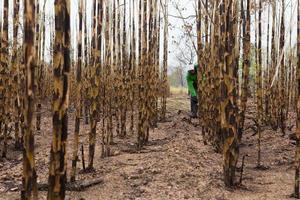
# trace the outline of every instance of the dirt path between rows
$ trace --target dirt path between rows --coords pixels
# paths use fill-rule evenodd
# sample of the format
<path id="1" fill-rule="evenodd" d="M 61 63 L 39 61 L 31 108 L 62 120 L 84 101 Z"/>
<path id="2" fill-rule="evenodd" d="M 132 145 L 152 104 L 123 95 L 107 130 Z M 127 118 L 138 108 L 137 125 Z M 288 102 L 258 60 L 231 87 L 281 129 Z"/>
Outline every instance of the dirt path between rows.
<path id="1" fill-rule="evenodd" d="M 168 104 L 169 109 L 167 122 L 161 123 L 151 133 L 151 142 L 139 153 L 133 151 L 135 139 L 133 135 L 123 140 L 115 138 L 116 143 L 113 147 L 114 156 L 100 160 L 100 143 L 97 144 L 95 164 L 96 172 L 89 174 L 80 174 L 76 177 L 80 180 L 91 179 L 97 177 L 103 177 L 103 183 L 90 188 L 82 192 L 67 192 L 67 199 L 74 200 L 100 200 L 149 199 L 172 199 L 176 200 L 183 199 L 196 199 L 237 200 L 288 199 L 293 190 L 294 174 L 293 164 L 294 154 L 294 146 L 287 136 L 282 137 L 280 132 L 267 129 L 263 132 L 262 149 L 262 163 L 269 168 L 265 170 L 256 170 L 256 163 L 257 153 L 256 148 L 257 136 L 253 136 L 253 132 L 250 128 L 245 132 L 240 152 L 240 160 L 246 154 L 245 163 L 243 185 L 231 191 L 225 188 L 222 179 L 222 155 L 215 153 L 212 147 L 203 145 L 201 133 L 196 121 L 192 121 L 187 117 L 188 101 L 185 97 L 171 97 Z M 22 160 L 21 153 L 13 151 L 11 144 L 9 159 L 0 162 L 0 199 L 6 200 L 19 199 L 19 191 L 14 191 L 16 185 L 20 184 L 21 178 Z M 51 139 L 51 123 L 50 112 L 47 116 L 43 118 L 43 131 L 36 136 L 36 159 L 39 182 L 46 182 L 47 180 L 50 143 Z M 87 134 L 90 126 L 84 125 L 81 135 L 81 141 L 84 141 L 85 149 L 87 149 Z M 70 117 L 70 133 L 69 147 L 72 145 L 72 137 L 74 125 L 73 117 Z M 46 199 L 46 192 L 40 192 L 40 199 Z M 247 121 L 245 126 L 251 126 L 251 121 Z M 83 167 L 79 162 L 79 168 Z M 239 171 L 236 178 L 239 179 Z M 238 166 L 242 165 L 239 161 Z M 71 152 L 69 148 L 69 156 Z M 70 168 L 70 160 L 68 164 Z"/>

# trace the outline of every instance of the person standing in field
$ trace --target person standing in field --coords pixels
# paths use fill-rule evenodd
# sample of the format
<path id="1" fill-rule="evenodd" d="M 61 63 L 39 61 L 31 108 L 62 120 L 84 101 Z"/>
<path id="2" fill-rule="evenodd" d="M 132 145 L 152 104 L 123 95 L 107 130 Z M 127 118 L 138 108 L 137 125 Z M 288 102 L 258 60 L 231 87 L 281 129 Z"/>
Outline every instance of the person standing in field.
<path id="1" fill-rule="evenodd" d="M 186 78 L 187 82 L 188 90 L 190 96 L 191 106 L 191 116 L 192 118 L 196 118 L 197 116 L 198 107 L 198 103 L 197 84 L 197 72 L 199 65 L 197 64 L 193 65 L 190 65 L 187 74 Z"/>

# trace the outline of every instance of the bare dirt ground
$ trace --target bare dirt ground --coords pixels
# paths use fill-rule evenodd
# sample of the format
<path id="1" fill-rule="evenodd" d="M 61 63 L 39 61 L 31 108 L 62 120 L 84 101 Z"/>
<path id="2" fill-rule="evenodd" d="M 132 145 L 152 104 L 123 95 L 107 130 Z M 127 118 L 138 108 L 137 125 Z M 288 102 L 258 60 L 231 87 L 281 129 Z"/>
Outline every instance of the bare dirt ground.
<path id="1" fill-rule="evenodd" d="M 115 137 L 116 145 L 113 146 L 113 156 L 105 159 L 100 159 L 100 133 L 98 139 L 95 162 L 95 172 L 88 174 L 79 174 L 76 179 L 81 180 L 91 179 L 96 177 L 103 178 L 103 183 L 89 188 L 81 192 L 67 192 L 66 199 L 75 200 L 98 200 L 155 199 L 196 199 L 237 200 L 290 199 L 293 190 L 294 174 L 293 164 L 294 154 L 294 146 L 288 136 L 290 132 L 283 138 L 280 131 L 276 132 L 267 128 L 263 131 L 262 150 L 262 157 L 263 165 L 269 168 L 265 170 L 256 170 L 257 149 L 256 151 L 257 137 L 252 130 L 248 128 L 243 137 L 243 143 L 240 150 L 240 159 L 246 155 L 242 186 L 232 189 L 225 189 L 222 179 L 222 155 L 215 153 L 211 146 L 203 144 L 201 130 L 196 121 L 189 120 L 187 113 L 189 106 L 189 101 L 186 96 L 175 95 L 170 98 L 168 104 L 168 115 L 167 122 L 158 124 L 158 128 L 151 131 L 150 142 L 140 153 L 133 151 L 134 147 L 135 137 L 130 135 L 124 140 Z M 20 193 L 15 187 L 21 183 L 22 169 L 22 153 L 12 150 L 14 145 L 10 144 L 8 159 L 0 161 L 0 200 L 7 200 L 19 199 Z M 51 140 L 51 114 L 47 113 L 43 117 L 42 125 L 43 131 L 36 134 L 36 164 L 39 184 L 47 182 L 49 155 Z M 74 117 L 71 113 L 69 120 L 69 155 L 68 170 L 71 165 L 71 150 L 74 127 Z M 87 136 L 89 129 L 89 125 L 83 125 L 81 133 L 81 140 L 85 146 L 87 159 Z M 39 199 L 46 199 L 46 192 L 39 192 Z M 246 127 L 252 125 L 252 121 L 246 121 Z M 81 161 L 78 162 L 79 171 L 82 167 Z M 236 178 L 239 179 L 239 171 Z M 242 165 L 239 161 L 238 166 Z"/>

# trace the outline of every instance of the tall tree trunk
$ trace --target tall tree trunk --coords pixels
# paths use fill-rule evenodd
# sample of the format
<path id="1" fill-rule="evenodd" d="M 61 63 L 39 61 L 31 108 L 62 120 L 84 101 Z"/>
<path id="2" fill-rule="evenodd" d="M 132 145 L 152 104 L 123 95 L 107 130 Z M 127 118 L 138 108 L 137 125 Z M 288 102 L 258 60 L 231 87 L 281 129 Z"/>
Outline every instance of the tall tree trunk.
<path id="1" fill-rule="evenodd" d="M 274 2 L 272 2 L 272 6 L 273 18 L 272 27 L 271 46 L 271 61 L 272 61 L 270 73 L 271 74 L 270 79 L 270 86 L 272 83 L 272 78 L 275 74 L 275 69 L 277 64 L 276 59 L 276 47 L 275 40 L 276 22 L 276 1 Z M 271 92 L 271 100 L 270 104 L 271 116 L 271 124 L 273 128 L 273 129 L 277 129 L 278 123 L 277 124 L 276 113 L 276 98 L 277 100 L 276 93 L 276 89 L 277 91 L 276 85 L 274 85 L 270 88 Z"/>
<path id="2" fill-rule="evenodd" d="M 147 54 L 147 7 L 148 1 L 146 0 L 141 0 L 141 4 L 143 1 L 143 5 L 144 6 L 140 5 L 140 29 L 140 36 L 141 44 L 140 42 L 141 48 L 140 62 L 139 83 L 139 113 L 138 132 L 138 136 L 137 149 L 140 150 L 144 144 L 144 140 L 147 129 L 145 124 L 147 111 L 146 110 L 145 87 L 146 74 L 145 72 L 147 67 L 147 58 L 146 60 Z M 141 14 L 143 13 L 144 15 Z"/>
<path id="3" fill-rule="evenodd" d="M 106 12 L 105 13 L 105 44 L 104 65 L 104 69 L 103 73 L 104 73 L 103 81 L 104 87 L 103 96 L 103 106 L 104 111 L 103 122 L 102 143 L 102 157 L 106 157 L 110 156 L 111 152 L 110 151 L 110 143 L 112 135 L 112 99 L 113 101 L 111 89 L 112 90 L 111 80 L 112 82 L 112 77 L 110 65 L 111 63 L 111 52 L 110 39 L 109 35 L 110 33 L 111 23 L 109 11 L 111 6 L 109 2 L 106 2 L 105 7 Z"/>
<path id="4" fill-rule="evenodd" d="M 234 185 L 236 166 L 239 154 L 239 150 L 237 134 L 237 123 L 236 119 L 237 113 L 237 87 L 236 83 L 237 75 L 237 63 L 235 63 L 236 59 L 234 58 L 235 54 L 234 50 L 235 48 L 235 41 L 237 30 L 236 1 L 228 0 L 224 0 L 221 6 L 221 49 L 225 52 L 223 60 L 224 65 L 222 73 L 223 78 L 221 81 L 221 132 L 224 137 L 223 158 L 224 181 L 226 186 L 230 187 Z"/>
<path id="5" fill-rule="evenodd" d="M 40 56 L 41 45 L 40 38 L 41 40 L 40 27 L 40 5 L 39 0 L 36 0 L 36 7 L 35 11 L 36 13 L 35 18 L 36 23 L 35 28 L 35 45 L 36 51 L 37 57 L 36 55 L 37 61 L 36 59 L 37 71 L 38 71 L 37 76 L 37 89 L 38 87 L 36 98 L 37 102 L 36 107 L 37 105 L 36 110 L 37 114 L 36 115 L 36 128 L 39 132 L 41 128 L 41 111 L 42 107 L 41 100 L 41 94 L 42 90 L 41 85 L 42 78 L 41 76 L 43 68 L 42 70 L 42 68 Z"/>
<path id="6" fill-rule="evenodd" d="M 9 103 L 10 103 L 9 95 L 10 91 L 9 92 L 10 84 L 9 78 L 10 80 L 9 71 L 9 49 L 8 32 L 9 24 L 8 20 L 9 14 L 9 2 L 8 0 L 4 0 L 3 19 L 3 28 L 1 38 L 2 38 L 1 43 L 1 58 L 0 60 L 2 64 L 0 71 L 0 79 L 1 77 L 0 84 L 0 98 L 2 98 L 1 107 L 1 119 L 4 123 L 4 129 L 3 136 L 4 136 L 3 140 L 2 157 L 6 159 L 7 151 L 7 128 L 9 121 L 10 113 L 9 109 L 10 107 Z"/>
<path id="7" fill-rule="evenodd" d="M 15 86 L 14 89 L 14 97 L 15 115 L 16 115 L 14 119 L 15 121 L 15 149 L 19 149 L 21 148 L 20 131 L 20 126 L 21 108 L 20 97 L 19 90 L 20 92 L 19 85 L 18 86 L 19 80 L 20 68 L 18 65 L 19 60 L 18 47 L 18 38 L 19 16 L 20 1 L 18 0 L 14 0 L 14 14 L 13 21 L 14 19 L 13 26 L 14 24 L 13 39 L 13 52 L 12 67 L 14 78 L 13 82 Z"/>
<path id="8" fill-rule="evenodd" d="M 262 89 L 262 43 L 262 29 L 261 25 L 262 7 L 262 2 L 263 1 L 259 0 L 258 23 L 258 47 L 257 51 L 258 55 L 257 54 L 258 61 L 256 67 L 257 65 L 256 76 L 257 98 L 257 113 L 258 125 L 257 129 L 258 133 L 258 153 L 257 166 L 260 167 L 261 165 L 261 128 L 263 111 L 262 98 L 263 98 Z"/>
<path id="9" fill-rule="evenodd" d="M 266 92 L 265 99 L 265 121 L 268 122 L 270 121 L 270 88 L 270 79 L 271 75 L 270 72 L 270 5 L 268 5 L 268 17 L 267 34 L 267 51 L 266 68 L 267 66 L 266 73 L 265 88 Z"/>
<path id="10" fill-rule="evenodd" d="M 96 138 L 97 114 L 97 102 L 98 90 L 96 81 L 96 62 L 93 61 L 95 61 L 97 45 L 96 41 L 97 33 L 96 27 L 97 27 L 96 21 L 97 17 L 96 15 L 97 11 L 96 6 L 96 0 L 94 0 L 93 5 L 93 23 L 92 44 L 92 49 L 93 47 L 92 55 L 92 59 L 89 71 L 90 86 L 89 90 L 90 106 L 90 122 L 89 143 L 89 158 L 88 169 L 91 170 L 93 169 L 94 158 L 96 142 Z"/>
<path id="11" fill-rule="evenodd" d="M 168 83 L 167 79 L 168 65 L 168 26 L 168 1 L 165 2 L 164 15 L 164 43 L 163 43 L 164 45 L 163 50 L 164 48 L 163 65 L 162 80 L 163 84 L 162 99 L 162 119 L 165 120 L 166 116 L 167 105 Z"/>
<path id="12" fill-rule="evenodd" d="M 280 70 L 281 68 L 280 79 L 280 103 L 279 118 L 280 122 L 279 122 L 282 133 L 285 135 L 285 128 L 286 124 L 285 113 L 286 106 L 285 91 L 285 79 L 286 75 L 285 62 L 285 55 L 284 51 L 286 50 L 284 49 L 285 41 L 285 0 L 282 0 L 282 13 L 281 17 L 280 36 L 280 45 L 279 50 L 280 48 L 280 53 L 283 55 L 281 59 L 281 63 Z"/>
<path id="13" fill-rule="evenodd" d="M 34 138 L 33 127 L 33 119 L 34 97 L 35 93 L 34 88 L 35 67 L 36 57 L 36 51 L 34 46 L 35 26 L 35 11 L 34 0 L 26 0 L 24 5 L 25 9 L 25 46 L 24 59 L 26 67 L 26 84 L 25 107 L 24 117 L 25 119 L 25 132 L 23 138 L 23 175 L 22 180 L 23 186 L 21 194 L 21 199 L 38 199 L 37 182 L 37 176 L 35 168 Z"/>
<path id="14" fill-rule="evenodd" d="M 247 0 L 246 11 L 246 17 L 244 10 L 242 10 L 243 14 L 242 16 L 243 20 L 243 64 L 242 81 L 241 102 L 240 120 L 239 125 L 239 142 L 241 142 L 243 129 L 244 129 L 244 125 L 246 109 L 249 92 L 248 86 L 249 82 L 249 78 L 250 64 L 251 66 L 250 60 L 251 40 L 251 33 L 250 35 L 251 27 L 250 28 L 251 17 L 250 10 L 251 0 Z M 243 1 L 242 4 L 243 6 Z"/>
<path id="15" fill-rule="evenodd" d="M 54 59 L 53 73 L 54 75 L 53 108 L 53 137 L 50 155 L 49 185 L 48 194 L 48 199 L 54 200 L 65 199 L 65 193 L 67 177 L 67 164 L 66 159 L 68 128 L 68 119 L 69 89 L 70 56 L 70 4 L 69 0 L 55 0 L 55 28 Z"/>
<path id="16" fill-rule="evenodd" d="M 76 172 L 76 168 L 78 159 L 79 139 L 80 125 L 80 121 L 82 113 L 81 114 L 82 106 L 82 100 L 81 96 L 82 92 L 81 93 L 82 87 L 82 37 L 82 24 L 83 26 L 82 20 L 82 16 L 83 0 L 79 0 L 79 24 L 78 45 L 78 49 L 77 47 L 78 53 L 78 60 L 76 72 L 76 80 L 77 84 L 76 99 L 75 130 L 74 135 L 73 154 L 72 163 L 71 178 L 71 182 L 75 182 Z"/>
<path id="17" fill-rule="evenodd" d="M 136 7 L 135 4 L 136 6 L 135 0 L 132 0 L 132 32 L 131 51 L 131 100 L 130 104 L 131 108 L 130 123 L 130 131 L 133 136 L 134 134 L 134 115 L 135 115 L 134 111 L 134 107 L 136 95 L 136 54 L 136 25 L 135 16 L 136 10 L 135 12 Z"/>
<path id="18" fill-rule="evenodd" d="M 202 59 L 203 55 L 202 38 L 202 15 L 201 4 L 201 0 L 198 0 L 197 5 L 197 53 L 198 61 L 197 59 L 199 66 L 200 66 L 198 70 L 197 75 L 199 77 L 201 77 L 203 73 L 203 69 L 202 64 L 203 63 Z M 198 115 L 202 116 L 199 118 L 201 126 L 202 126 L 202 133 L 204 144 L 207 144 L 207 139 L 206 139 L 204 127 L 205 127 L 204 123 L 203 114 L 204 114 L 203 107 L 202 103 L 200 103 L 198 109 Z M 198 88 L 198 102 L 203 102 L 203 98 L 202 89 L 203 89 L 202 85 L 202 80 L 199 78 L 198 78 L 197 82 Z"/>
<path id="19" fill-rule="evenodd" d="M 295 173 L 295 179 L 294 192 L 295 198 L 299 199 L 300 198 L 299 191 L 299 185 L 300 181 L 299 177 L 300 165 L 300 92 L 299 94 L 300 88 L 300 0 L 298 0 L 298 4 L 297 8 L 298 12 L 297 23 L 297 87 L 298 85 L 297 92 L 297 117 L 296 126 L 297 124 L 296 131 L 296 155 L 295 164 L 296 168 Z"/>
<path id="20" fill-rule="evenodd" d="M 127 45 L 126 40 L 127 42 L 126 25 L 126 0 L 124 0 L 123 3 L 123 30 L 122 35 L 123 33 L 122 42 L 122 66 L 121 79 L 120 96 L 121 100 L 120 105 L 120 117 L 121 131 L 120 135 L 123 137 L 127 136 L 126 135 L 126 125 L 127 105 L 127 86 L 126 81 L 128 73 L 128 58 L 126 46 Z"/>

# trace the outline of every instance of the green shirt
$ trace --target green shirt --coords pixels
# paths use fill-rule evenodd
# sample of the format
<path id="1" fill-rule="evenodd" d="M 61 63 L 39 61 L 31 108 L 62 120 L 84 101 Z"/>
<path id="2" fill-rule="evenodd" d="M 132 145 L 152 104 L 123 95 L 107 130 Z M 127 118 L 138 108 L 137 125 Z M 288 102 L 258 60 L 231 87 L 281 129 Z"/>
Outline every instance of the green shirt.
<path id="1" fill-rule="evenodd" d="M 191 74 L 193 73 L 188 72 L 186 77 L 188 88 L 188 90 L 192 97 L 196 97 L 197 95 L 197 88 L 195 87 L 197 84 L 197 73 Z"/>

